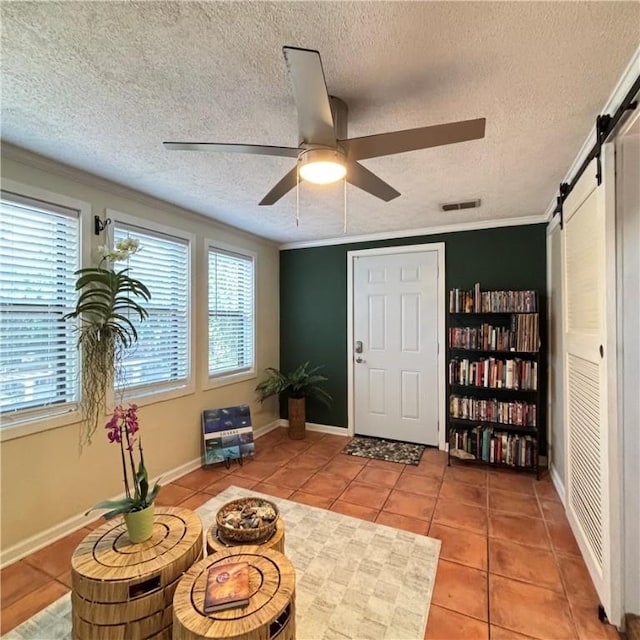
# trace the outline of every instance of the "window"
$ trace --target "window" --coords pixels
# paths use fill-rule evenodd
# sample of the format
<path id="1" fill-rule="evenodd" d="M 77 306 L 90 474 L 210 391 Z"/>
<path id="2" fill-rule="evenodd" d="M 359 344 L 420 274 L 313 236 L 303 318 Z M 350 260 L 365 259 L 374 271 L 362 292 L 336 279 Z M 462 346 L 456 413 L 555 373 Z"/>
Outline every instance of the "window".
<path id="1" fill-rule="evenodd" d="M 188 240 L 116 221 L 114 228 L 114 241 L 130 237 L 139 240 L 141 250 L 130 257 L 127 263 L 115 263 L 115 269 L 128 268 L 130 276 L 141 281 L 151 292 L 150 302 L 139 301 L 149 314 L 146 320 L 131 319 L 138 333 L 138 341 L 124 354 L 122 371 L 118 381 L 122 389 L 142 391 L 142 395 L 186 386 L 190 376 L 190 319 L 189 314 L 190 264 L 190 246 Z"/>
<path id="2" fill-rule="evenodd" d="M 254 327 L 255 323 L 254 284 L 255 258 L 249 255 L 245 255 L 211 246 L 208 252 L 208 344 L 209 348 L 208 369 L 209 377 L 213 378 L 246 372 L 254 372 Z"/>
<path id="3" fill-rule="evenodd" d="M 63 320 L 63 316 L 76 306 L 75 273 L 80 261 L 79 211 L 12 194 L 3 190 L 0 202 L 0 408 L 4 425 L 17 422 L 74 410 L 79 397 L 79 353 L 77 349 L 73 322 Z"/>

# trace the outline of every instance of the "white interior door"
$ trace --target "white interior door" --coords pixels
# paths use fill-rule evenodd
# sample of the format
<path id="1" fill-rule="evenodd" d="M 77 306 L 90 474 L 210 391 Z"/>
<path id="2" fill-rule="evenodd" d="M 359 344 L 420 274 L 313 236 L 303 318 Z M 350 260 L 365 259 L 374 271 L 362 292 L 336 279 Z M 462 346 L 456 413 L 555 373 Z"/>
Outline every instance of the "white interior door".
<path id="1" fill-rule="evenodd" d="M 358 434 L 431 445 L 438 445 L 439 382 L 438 373 L 438 254 L 436 250 L 355 256 L 353 270 L 353 346 L 354 432 Z"/>
<path id="2" fill-rule="evenodd" d="M 615 295 L 615 288 L 609 280 L 611 269 L 612 212 L 608 203 L 611 175 L 599 187 L 595 179 L 595 160 L 585 171 L 564 204 L 562 242 L 564 285 L 564 366 L 566 445 L 566 505 L 568 518 L 603 605 L 612 620 L 612 593 L 618 569 L 615 559 L 617 545 L 612 543 L 612 524 L 617 516 L 617 469 L 611 467 L 611 455 L 615 456 L 615 442 L 613 438 L 615 401 L 611 396 L 613 381 L 608 373 L 615 358 L 615 328 L 607 317 L 611 312 L 611 294 Z M 607 155 L 603 161 L 612 169 L 611 163 Z"/>

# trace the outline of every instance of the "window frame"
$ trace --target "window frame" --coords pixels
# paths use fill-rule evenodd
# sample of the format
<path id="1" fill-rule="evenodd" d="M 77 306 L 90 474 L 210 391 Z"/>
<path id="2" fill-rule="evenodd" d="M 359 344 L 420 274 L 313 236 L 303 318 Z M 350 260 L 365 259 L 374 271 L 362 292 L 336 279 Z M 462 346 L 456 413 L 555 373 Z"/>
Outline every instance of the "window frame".
<path id="1" fill-rule="evenodd" d="M 106 217 L 111 219 L 111 223 L 107 228 L 108 243 L 113 247 L 114 229 L 119 224 L 135 227 L 142 233 L 149 232 L 184 240 L 187 244 L 187 311 L 188 315 L 187 330 L 187 358 L 188 364 L 186 381 L 170 381 L 159 383 L 151 383 L 123 391 L 122 402 L 135 402 L 139 407 L 189 395 L 194 394 L 196 390 L 194 371 L 195 337 L 195 309 L 196 299 L 194 283 L 195 265 L 195 235 L 186 231 L 114 209 L 106 208 L 105 213 Z M 107 392 L 107 406 L 113 406 L 120 401 L 120 393 L 112 386 Z M 140 248 L 144 251 L 144 245 Z"/>
<path id="2" fill-rule="evenodd" d="M 47 205 L 52 207 L 69 209 L 77 212 L 79 245 L 78 250 L 79 263 L 76 268 L 90 264 L 91 248 L 91 231 L 90 224 L 92 208 L 91 203 L 49 190 L 36 187 L 3 177 L 1 181 L 1 188 L 7 195 L 34 201 L 45 209 Z M 2 417 L 2 426 L 0 430 L 0 442 L 6 441 L 62 427 L 79 422 L 81 417 L 78 401 L 33 409 L 23 409 Z M 80 353 L 79 371 L 81 371 L 81 363 L 82 353 Z"/>
<path id="3" fill-rule="evenodd" d="M 203 359 L 202 370 L 202 390 L 209 390 L 258 378 L 257 377 L 257 355 L 258 351 L 257 338 L 258 278 L 258 254 L 254 251 L 224 242 L 205 238 L 204 243 L 204 259 L 206 278 L 204 289 L 205 304 L 203 306 L 203 323 L 206 339 L 206 355 Z M 209 372 L 209 267 L 209 253 L 216 250 L 225 253 L 235 254 L 251 260 L 253 267 L 253 294 L 252 298 L 253 310 L 253 349 L 251 366 L 238 371 L 234 371 L 211 376 Z"/>

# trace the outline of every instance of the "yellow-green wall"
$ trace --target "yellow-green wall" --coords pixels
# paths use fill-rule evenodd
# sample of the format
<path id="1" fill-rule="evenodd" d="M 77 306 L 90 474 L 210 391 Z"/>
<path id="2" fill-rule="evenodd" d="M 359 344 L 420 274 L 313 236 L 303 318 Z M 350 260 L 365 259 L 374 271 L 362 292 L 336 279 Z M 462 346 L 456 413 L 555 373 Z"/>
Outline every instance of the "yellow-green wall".
<path id="1" fill-rule="evenodd" d="M 78 452 L 78 423 L 66 426 L 2 442 L 0 451 L 1 467 L 1 541 L 3 552 L 28 538 L 42 533 L 81 513 L 97 501 L 118 495 L 122 490 L 119 452 L 103 438 L 100 427 L 92 445 Z M 206 301 L 206 266 L 203 237 L 257 252 L 257 372 L 279 364 L 279 257 L 276 245 L 268 241 L 224 226 L 182 209 L 73 171 L 61 165 L 10 147 L 3 146 L 1 177 L 91 203 L 91 214 L 103 217 L 106 207 L 195 234 L 196 268 L 193 280 L 196 307 Z M 151 476 L 155 477 L 197 459 L 201 452 L 201 413 L 203 409 L 250 402 L 254 429 L 267 425 L 278 418 L 276 402 L 256 403 L 254 389 L 257 381 L 253 379 L 207 391 L 202 390 L 203 359 L 207 356 L 206 314 L 196 308 L 196 321 L 194 358 L 195 394 L 144 406 L 140 410 L 146 462 Z M 92 235 L 94 243 L 99 244 L 103 239 Z"/>

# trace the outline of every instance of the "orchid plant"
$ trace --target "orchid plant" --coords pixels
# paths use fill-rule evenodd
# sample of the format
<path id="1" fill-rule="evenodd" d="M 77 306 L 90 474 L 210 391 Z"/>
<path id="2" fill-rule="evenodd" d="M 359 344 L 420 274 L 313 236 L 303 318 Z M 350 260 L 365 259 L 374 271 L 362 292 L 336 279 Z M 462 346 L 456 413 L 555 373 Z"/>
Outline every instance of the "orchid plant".
<path id="1" fill-rule="evenodd" d="M 81 408 L 86 430 L 81 431 L 80 445 L 90 444 L 99 422 L 105 403 L 107 390 L 118 377 L 124 351 L 137 342 L 138 335 L 132 319 L 146 320 L 148 313 L 134 298 L 150 301 L 151 294 L 145 285 L 128 275 L 129 268 L 115 270 L 112 265 L 116 262 L 125 261 L 140 249 L 138 239 L 126 238 L 117 242 L 113 249 L 104 244 L 97 249 L 101 259 L 97 267 L 84 268 L 75 272 L 78 277 L 75 287 L 80 293 L 74 311 L 65 315 L 63 319 L 80 319 L 78 346 L 83 351 L 82 364 L 82 395 Z"/>
<path id="2" fill-rule="evenodd" d="M 124 498 L 99 502 L 86 512 L 85 515 L 96 509 L 109 509 L 103 517 L 108 520 L 120 514 L 129 513 L 142 510 L 150 506 L 154 501 L 161 487 L 157 481 L 150 492 L 147 472 L 144 462 L 143 451 L 139 434 L 138 407 L 134 404 L 129 404 L 126 408 L 122 405 L 116 406 L 110 419 L 105 426 L 109 442 L 119 444 L 120 448 L 125 494 Z M 137 447 L 139 461 L 136 467 L 134 451 Z"/>

